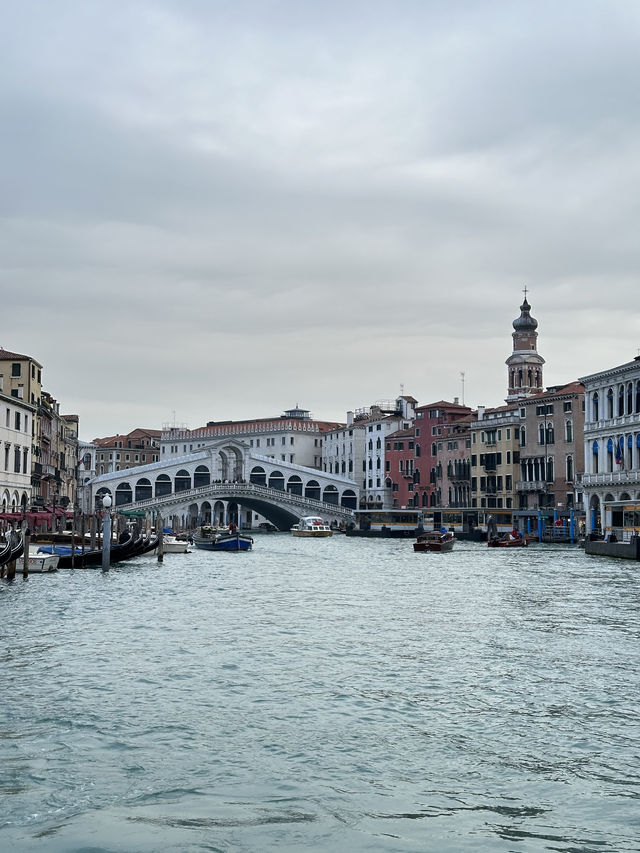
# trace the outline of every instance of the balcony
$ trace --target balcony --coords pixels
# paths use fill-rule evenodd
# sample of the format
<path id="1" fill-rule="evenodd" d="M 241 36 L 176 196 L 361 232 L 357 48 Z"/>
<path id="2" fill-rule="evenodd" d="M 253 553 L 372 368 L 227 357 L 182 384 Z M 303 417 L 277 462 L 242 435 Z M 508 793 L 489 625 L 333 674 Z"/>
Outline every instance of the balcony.
<path id="1" fill-rule="evenodd" d="M 607 472 L 595 474 L 582 474 L 582 486 L 598 486 L 621 485 L 638 485 L 640 482 L 640 471 L 625 471 Z"/>
<path id="2" fill-rule="evenodd" d="M 544 481 L 518 481 L 516 484 L 516 492 L 542 492 L 546 490 L 548 484 Z"/>

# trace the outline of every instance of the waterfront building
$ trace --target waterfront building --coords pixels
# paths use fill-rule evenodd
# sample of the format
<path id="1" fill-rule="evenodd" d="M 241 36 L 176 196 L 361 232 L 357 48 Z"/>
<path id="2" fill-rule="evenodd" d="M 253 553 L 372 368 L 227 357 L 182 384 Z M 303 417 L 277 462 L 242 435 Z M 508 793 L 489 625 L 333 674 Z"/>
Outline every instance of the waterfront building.
<path id="1" fill-rule="evenodd" d="M 584 471 L 584 386 L 578 381 L 551 388 L 545 392 L 519 401 L 520 445 L 520 474 L 516 487 L 518 495 L 518 516 L 531 522 L 542 516 L 546 522 L 557 522 L 574 511 L 582 514 L 583 510 L 581 479 Z"/>
<path id="2" fill-rule="evenodd" d="M 61 415 L 58 401 L 46 391 L 41 391 L 37 412 L 36 433 L 34 443 L 34 460 L 32 474 L 32 493 L 34 507 L 40 507 L 57 505 L 65 508 L 74 504 L 77 490 L 77 461 L 78 415 Z"/>
<path id="3" fill-rule="evenodd" d="M 471 442 L 471 503 L 473 508 L 501 509 L 512 510 L 515 506 L 515 483 L 519 479 L 520 467 L 520 419 L 519 408 L 515 404 L 494 408 L 478 407 L 476 417 L 470 422 Z"/>
<path id="4" fill-rule="evenodd" d="M 446 421 L 443 425 L 443 433 L 438 437 L 435 457 L 436 485 L 440 500 L 438 505 L 442 508 L 463 508 L 471 506 L 471 438 L 470 424 L 474 414 L 469 410 L 469 415 L 461 415 L 459 419 Z"/>
<path id="5" fill-rule="evenodd" d="M 636 356 L 632 361 L 582 378 L 580 382 L 585 386 L 584 458 L 585 470 L 582 482 L 587 510 L 586 517 L 587 532 L 599 532 L 605 529 L 604 502 L 636 500 L 640 498 L 640 356 Z"/>
<path id="6" fill-rule="evenodd" d="M 450 494 L 452 500 L 462 500 L 462 483 L 457 477 L 462 474 L 461 460 L 468 458 L 470 451 L 466 446 L 468 438 L 452 437 L 461 421 L 467 420 L 466 429 L 468 434 L 468 419 L 471 413 L 471 408 L 459 404 L 456 397 L 453 403 L 444 400 L 415 407 L 415 419 L 409 427 L 391 434 L 387 440 L 386 476 L 392 491 L 394 507 L 437 507 L 448 506 Z M 469 473 L 467 468 L 466 480 L 469 484 Z M 457 463 L 454 469 L 453 460 Z M 451 487 L 455 479 L 456 485 Z"/>
<path id="7" fill-rule="evenodd" d="M 390 436 L 399 430 L 409 430 L 415 417 L 415 407 L 417 402 L 413 397 L 402 395 L 394 401 L 379 402 L 370 407 L 363 419 L 365 423 L 365 441 L 361 475 L 362 481 L 360 508 L 389 509 L 399 504 L 393 490 L 394 481 L 391 475 L 391 463 L 386 454 Z"/>
<path id="8" fill-rule="evenodd" d="M 91 460 L 95 466 L 96 476 L 136 467 L 158 461 L 160 452 L 160 445 L 161 431 L 155 429 L 137 428 L 127 434 L 94 439 L 92 443 L 96 447 L 95 458 Z"/>
<path id="9" fill-rule="evenodd" d="M 206 426 L 193 429 L 168 425 L 163 429 L 160 439 L 160 459 L 167 460 L 205 449 L 219 442 L 220 438 L 240 440 L 258 454 L 281 461 L 322 470 L 323 438 L 330 431 L 345 426 L 337 423 L 312 419 L 309 411 L 297 406 L 276 417 L 239 421 L 209 421 Z"/>
<path id="10" fill-rule="evenodd" d="M 32 430 L 37 408 L 16 395 L 0 394 L 0 511 L 5 512 L 25 511 L 30 509 L 32 500 L 31 467 L 32 463 Z"/>
<path id="11" fill-rule="evenodd" d="M 93 442 L 78 440 L 77 493 L 77 502 L 81 511 L 85 513 L 90 513 L 94 510 L 91 504 L 91 491 L 89 485 L 92 479 L 96 478 L 96 459 L 98 452 L 98 446 Z"/>

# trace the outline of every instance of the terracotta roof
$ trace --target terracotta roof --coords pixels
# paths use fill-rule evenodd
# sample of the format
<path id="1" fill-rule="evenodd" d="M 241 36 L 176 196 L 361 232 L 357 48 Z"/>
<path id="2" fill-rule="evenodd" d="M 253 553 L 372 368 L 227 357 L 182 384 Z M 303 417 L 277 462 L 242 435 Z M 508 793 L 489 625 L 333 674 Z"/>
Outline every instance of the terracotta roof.
<path id="1" fill-rule="evenodd" d="M 0 360 L 29 360 L 33 361 L 37 364 L 39 364 L 34 358 L 28 355 L 20 354 L 5 350 L 4 348 L 0 347 Z"/>

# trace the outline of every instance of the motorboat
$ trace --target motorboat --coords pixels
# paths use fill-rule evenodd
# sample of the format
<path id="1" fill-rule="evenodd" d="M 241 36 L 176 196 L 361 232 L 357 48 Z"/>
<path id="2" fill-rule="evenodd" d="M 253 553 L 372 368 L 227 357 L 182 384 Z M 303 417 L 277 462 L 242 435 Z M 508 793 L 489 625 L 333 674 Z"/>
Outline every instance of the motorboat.
<path id="1" fill-rule="evenodd" d="M 239 532 L 231 532 L 227 530 L 221 531 L 211 529 L 211 533 L 204 533 L 194 534 L 193 539 L 196 548 L 203 550 L 214 551 L 221 551 L 238 552 L 251 550 L 253 545 L 253 537 Z"/>
<path id="2" fill-rule="evenodd" d="M 441 552 L 450 551 L 453 549 L 455 538 L 452 532 L 445 530 L 439 531 L 427 531 L 418 536 L 417 540 L 413 546 L 414 552 L 424 552 L 428 551 Z"/>
<path id="3" fill-rule="evenodd" d="M 332 536 L 332 529 L 321 517 L 311 516 L 300 518 L 298 523 L 292 526 L 291 532 L 294 536 L 301 537 L 308 537 L 319 538 Z"/>
<path id="4" fill-rule="evenodd" d="M 28 561 L 28 573 L 48 573 L 57 571 L 60 557 L 56 554 L 30 553 Z"/>
<path id="5" fill-rule="evenodd" d="M 529 538 L 523 535 L 517 529 L 498 536 L 494 536 L 488 539 L 488 547 L 526 547 L 529 543 Z"/>

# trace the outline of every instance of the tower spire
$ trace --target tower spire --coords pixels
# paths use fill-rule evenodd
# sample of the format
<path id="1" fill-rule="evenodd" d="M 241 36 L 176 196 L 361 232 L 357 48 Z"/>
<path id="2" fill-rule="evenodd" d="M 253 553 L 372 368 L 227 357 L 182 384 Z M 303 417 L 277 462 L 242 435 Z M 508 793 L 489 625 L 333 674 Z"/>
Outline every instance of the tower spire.
<path id="1" fill-rule="evenodd" d="M 520 316 L 513 321 L 513 352 L 506 362 L 508 370 L 508 395 L 505 401 L 509 403 L 535 395 L 543 390 L 543 368 L 544 360 L 537 351 L 537 320 L 530 315 L 531 307 L 527 300 L 528 287 L 524 286 L 524 300 L 520 308 Z"/>

